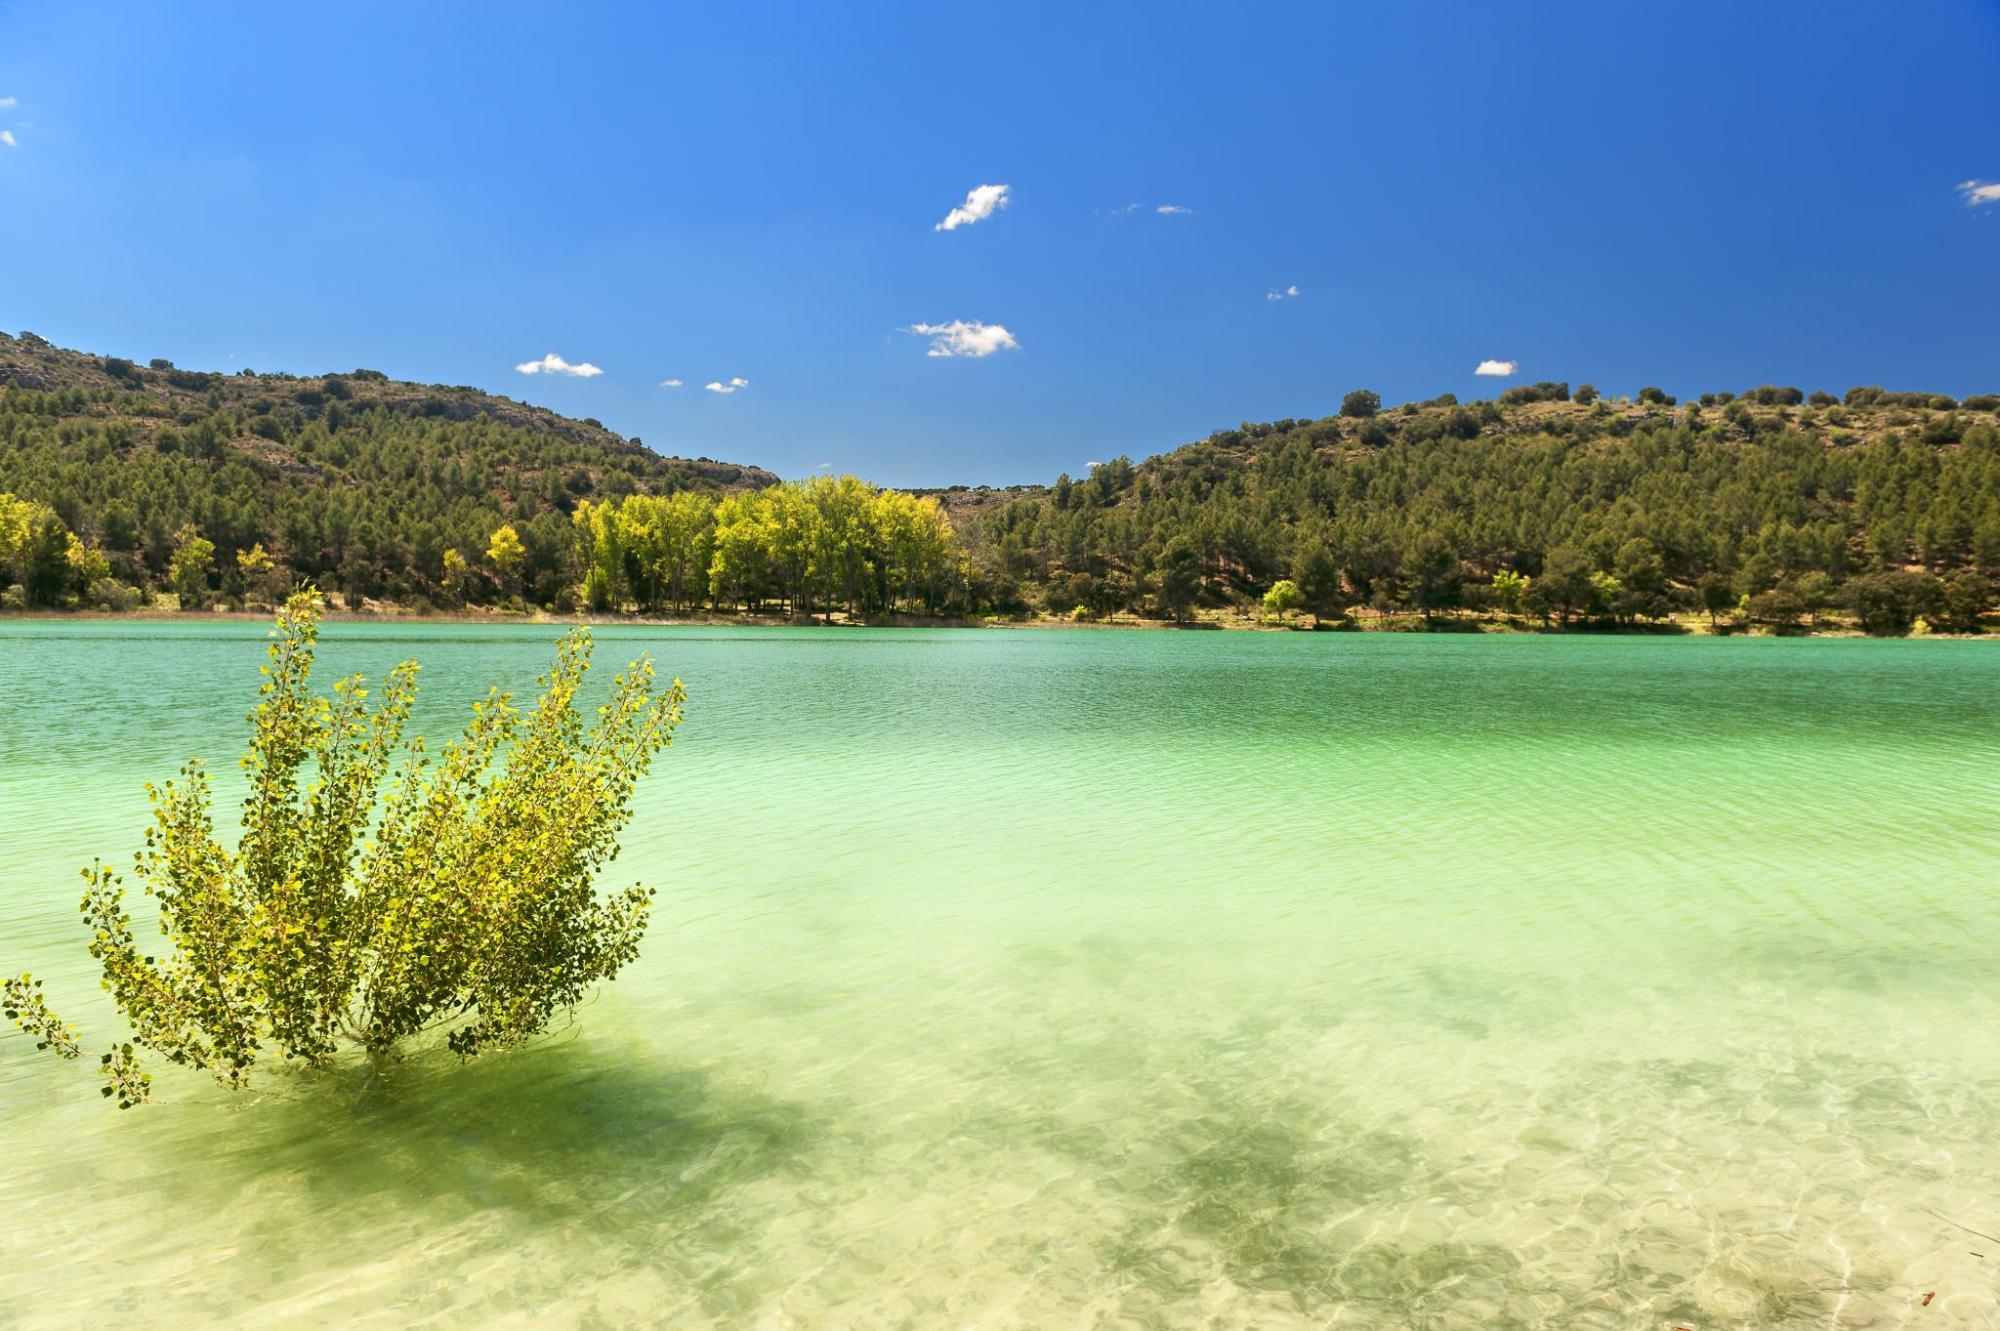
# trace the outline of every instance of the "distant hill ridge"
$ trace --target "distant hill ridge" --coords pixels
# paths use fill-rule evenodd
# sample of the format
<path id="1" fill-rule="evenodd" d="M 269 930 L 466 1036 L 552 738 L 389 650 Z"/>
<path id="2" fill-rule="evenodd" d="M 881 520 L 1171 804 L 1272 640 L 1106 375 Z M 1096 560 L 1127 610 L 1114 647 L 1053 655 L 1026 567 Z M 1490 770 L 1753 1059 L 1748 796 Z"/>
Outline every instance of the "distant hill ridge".
<path id="1" fill-rule="evenodd" d="M 1132 610 L 1181 618 L 1198 610 L 1252 607 L 1270 594 L 1323 618 L 1346 618 L 1357 608 L 1434 623 L 1493 613 L 1554 623 L 1641 627 L 1691 613 L 1789 631 L 1843 608 L 1869 631 L 1906 631 L 1916 619 L 1968 632 L 1989 609 L 2000 555 L 2000 397 L 1854 388 L 1840 394 L 1769 385 L 1679 402 L 1655 387 L 1612 399 L 1583 384 L 1539 383 L 1513 387 L 1492 401 L 1461 403 L 1451 395 L 1386 409 L 1368 389 L 1349 391 L 1338 415 L 1240 425 L 1138 463 L 1119 456 L 1051 486 L 940 492 L 980 558 L 984 604 L 1105 619 Z"/>
<path id="2" fill-rule="evenodd" d="M 164 584 L 182 532 L 195 530 L 227 560 L 258 546 L 280 572 L 366 596 L 417 597 L 446 583 L 448 550 L 475 562 L 500 523 L 518 527 L 528 576 L 566 564 L 571 542 L 569 512 L 582 500 L 694 490 L 721 494 L 773 485 L 779 478 L 762 468 L 708 459 L 663 456 L 602 426 L 468 387 L 414 384 L 366 369 L 312 376 L 188 370 L 159 359 L 142 364 L 58 347 L 31 333 L 0 335 L 0 493 L 52 509 L 69 529 L 106 555 L 112 580 L 140 588 Z"/>
<path id="3" fill-rule="evenodd" d="M 1122 456 L 1046 485 L 931 489 L 953 527 L 941 544 L 915 509 L 832 477 L 783 488 L 762 468 L 662 456 L 601 426 L 469 388 L 400 383 L 370 369 L 325 375 L 217 374 L 62 350 L 31 334 L 0 336 L 0 605 L 119 607 L 176 587 L 186 602 L 256 603 L 303 576 L 356 602 L 528 609 L 652 605 L 665 584 L 678 608 L 825 610 L 833 599 L 861 617 L 920 603 L 925 613 L 1187 618 L 1268 604 L 1347 622 L 1409 616 L 1428 624 L 1498 616 L 1521 622 L 1649 627 L 1692 614 L 1785 631 L 1845 615 L 1871 631 L 1979 628 L 2000 577 L 2000 397 L 1852 388 L 1841 394 L 1770 385 L 1678 401 L 1653 386 L 1616 398 L 1554 381 L 1513 386 L 1487 402 L 1443 396 L 1390 408 L 1365 388 L 1347 392 L 1336 415 L 1241 425 L 1136 463 Z M 755 499 L 658 506 L 626 498 L 690 492 L 722 499 L 754 489 Z"/>
<path id="4" fill-rule="evenodd" d="M 406 417 L 463 421 L 482 418 L 563 438 L 575 443 L 663 464 L 669 474 L 695 485 L 748 489 L 773 483 L 776 475 L 757 467 L 705 458 L 678 458 L 654 453 L 637 438 L 627 439 L 591 418 L 578 419 L 468 386 L 429 385 L 391 379 L 384 373 L 366 368 L 315 375 L 187 370 L 161 358 L 144 363 L 58 347 L 30 332 L 12 336 L 0 332 L 0 386 L 52 393 L 67 389 L 137 395 L 154 406 L 130 400 L 112 405 L 126 409 L 143 443 L 153 420 L 172 424 L 182 411 L 219 406 L 245 408 L 256 417 L 269 414 L 283 425 L 322 418 L 331 400 L 357 408 L 374 405 Z"/>

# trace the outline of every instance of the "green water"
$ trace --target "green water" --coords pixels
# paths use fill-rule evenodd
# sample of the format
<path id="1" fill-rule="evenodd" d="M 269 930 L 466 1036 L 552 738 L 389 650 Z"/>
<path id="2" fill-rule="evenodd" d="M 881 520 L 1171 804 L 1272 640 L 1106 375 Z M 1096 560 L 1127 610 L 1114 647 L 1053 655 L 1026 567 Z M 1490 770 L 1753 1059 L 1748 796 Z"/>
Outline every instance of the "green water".
<path id="1" fill-rule="evenodd" d="M 1901 1325 L 1932 1288 L 1921 1326 L 1989 1326 L 2000 1250 L 1939 1217 L 2000 1234 L 2000 993 L 1993 922 L 2000 851 L 2000 643 L 1124 633 L 603 630 L 602 657 L 648 650 L 690 686 L 690 721 L 646 788 L 617 873 L 663 889 L 646 956 L 554 1039 L 464 1068 L 420 1057 L 374 1094 L 337 1075 L 313 1097 L 279 1076 L 255 1099 L 163 1073 L 154 1107 L 119 1115 L 82 1070 L 0 1039 L 0 1328 L 92 1325 L 922 1327 L 1852 1327 Z M 125 861 L 144 827 L 142 784 L 198 752 L 229 771 L 263 640 L 254 624 L 0 623 L 0 969 L 33 968 L 99 1044 L 109 1028 L 76 924 L 77 869 L 94 854 Z M 440 737 L 490 679 L 527 687 L 547 659 L 550 629 L 330 627 L 323 665 L 378 674 L 407 654 L 426 664 L 422 731 Z"/>

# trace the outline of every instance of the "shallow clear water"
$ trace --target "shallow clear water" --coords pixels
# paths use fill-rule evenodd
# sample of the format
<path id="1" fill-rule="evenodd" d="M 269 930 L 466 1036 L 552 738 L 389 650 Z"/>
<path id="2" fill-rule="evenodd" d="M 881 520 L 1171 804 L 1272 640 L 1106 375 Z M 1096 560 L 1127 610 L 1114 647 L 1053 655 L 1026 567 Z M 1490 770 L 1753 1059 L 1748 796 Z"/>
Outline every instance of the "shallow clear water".
<path id="1" fill-rule="evenodd" d="M 1993 919 L 2000 874 L 2000 644 L 1160 633 L 601 630 L 601 661 L 646 649 L 690 686 L 690 720 L 646 787 L 617 872 L 663 889 L 646 956 L 555 1039 L 466 1067 L 419 1057 L 373 1094 L 339 1074 L 312 1094 L 280 1075 L 252 1098 L 162 1072 L 153 1107 L 120 1115 L 99 1099 L 91 1073 L 0 1038 L 0 1327 L 142 1324 L 1011 1327 L 1992 1326 L 2000 1248 L 1949 1223 L 2000 1233 L 2000 1000 Z M 76 926 L 81 864 L 130 857 L 145 824 L 141 786 L 198 753 L 230 772 L 264 639 L 255 624 L 0 623 L 0 969 L 33 968 L 98 1045 L 112 1031 Z M 327 672 L 424 661 L 423 732 L 441 738 L 489 680 L 527 688 L 548 659 L 551 628 L 332 626 L 321 651 Z"/>

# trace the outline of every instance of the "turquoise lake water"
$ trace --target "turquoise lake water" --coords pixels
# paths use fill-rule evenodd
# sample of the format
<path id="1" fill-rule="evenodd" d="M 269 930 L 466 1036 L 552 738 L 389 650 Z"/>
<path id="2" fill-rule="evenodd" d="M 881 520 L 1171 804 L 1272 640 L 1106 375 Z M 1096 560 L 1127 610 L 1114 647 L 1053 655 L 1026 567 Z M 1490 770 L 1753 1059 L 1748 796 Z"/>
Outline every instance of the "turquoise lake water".
<path id="1" fill-rule="evenodd" d="M 598 632 L 601 667 L 646 650 L 689 686 L 689 721 L 642 789 L 614 878 L 661 889 L 645 956 L 553 1038 L 470 1066 L 418 1056 L 384 1088 L 266 1076 L 252 1096 L 156 1068 L 155 1105 L 121 1115 L 98 1098 L 92 1073 L 0 1037 L 0 1328 L 94 1325 L 884 1327 L 1973 1327 L 2000 1325 L 2000 1244 L 1955 1229 L 2000 1230 L 2000 645 L 1980 642 L 612 627 Z M 97 1051 L 114 1033 L 75 916 L 85 862 L 127 862 L 146 826 L 144 791 L 194 754 L 232 775 L 266 635 L 255 623 L 0 622 L 0 971 L 35 970 Z M 531 689 L 556 628 L 331 624 L 321 674 L 424 662 L 417 731 L 442 739 L 489 681 Z"/>

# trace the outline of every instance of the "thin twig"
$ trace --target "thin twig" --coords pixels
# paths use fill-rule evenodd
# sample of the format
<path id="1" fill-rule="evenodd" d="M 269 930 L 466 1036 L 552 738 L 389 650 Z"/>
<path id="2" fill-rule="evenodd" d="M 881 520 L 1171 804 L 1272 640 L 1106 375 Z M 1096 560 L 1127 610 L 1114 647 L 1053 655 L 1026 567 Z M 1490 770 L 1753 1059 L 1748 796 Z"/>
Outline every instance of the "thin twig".
<path id="1" fill-rule="evenodd" d="M 1931 1208 L 1923 1208 L 1925 1212 L 1965 1232 L 1996 1242 L 2000 1242 L 2000 1237 L 1971 1228 L 1956 1221 Z"/>

